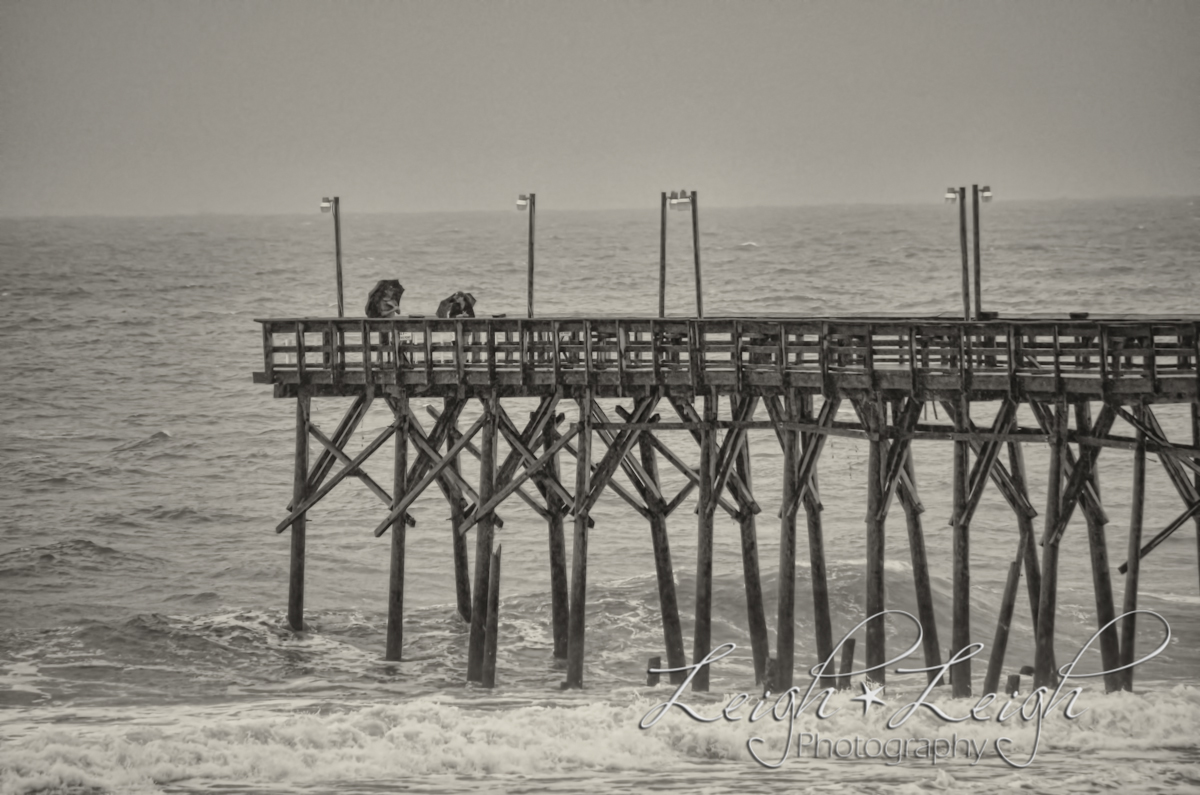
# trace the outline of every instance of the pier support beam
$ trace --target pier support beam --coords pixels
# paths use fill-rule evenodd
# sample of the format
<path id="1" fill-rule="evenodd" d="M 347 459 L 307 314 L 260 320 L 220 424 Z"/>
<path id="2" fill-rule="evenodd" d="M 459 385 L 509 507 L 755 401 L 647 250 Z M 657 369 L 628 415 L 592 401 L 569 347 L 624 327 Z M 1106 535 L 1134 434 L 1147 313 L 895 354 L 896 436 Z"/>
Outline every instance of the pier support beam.
<path id="1" fill-rule="evenodd" d="M 650 531 L 658 589 L 665 647 L 667 655 L 667 668 L 682 668 L 687 665 L 684 646 L 667 531 L 667 504 L 660 498 L 656 498 L 647 492 L 644 496 L 649 514 Z M 650 434 L 643 433 L 638 438 L 639 450 L 642 467 L 648 478 L 661 491 L 656 458 Z M 686 671 L 679 670 L 670 674 L 671 684 L 680 684 L 686 677 Z"/>
<path id="2" fill-rule="evenodd" d="M 494 522 L 492 511 L 478 517 L 476 533 L 475 572 L 468 655 L 467 681 L 481 681 L 483 668 L 486 636 L 487 605 L 494 530 Z M 479 509 L 492 498 L 496 484 L 496 442 L 499 421 L 498 398 L 493 394 L 483 400 L 484 416 L 483 420 L 480 467 Z"/>
<path id="3" fill-rule="evenodd" d="M 916 493 L 916 477 L 911 448 L 906 453 L 904 470 L 908 477 L 906 483 L 900 483 L 898 497 L 905 514 L 912 566 L 915 594 L 922 631 L 923 653 L 926 667 L 933 668 L 942 664 L 935 611 L 921 516 L 923 509 Z M 935 669 L 927 672 L 927 682 L 932 681 L 940 675 Z"/>
<path id="4" fill-rule="evenodd" d="M 390 564 L 385 659 L 389 661 L 398 661 L 402 658 L 406 527 L 406 514 L 402 512 L 394 520 L 391 527 Z M 392 508 L 397 507 L 407 494 L 408 470 L 407 456 L 409 431 L 408 396 L 402 392 L 394 398 L 394 420 L 396 427 L 394 438 L 394 475 Z"/>
<path id="5" fill-rule="evenodd" d="M 1035 674 L 1034 687 L 1056 687 L 1058 675 L 1054 668 L 1054 642 L 1059 544 L 1053 537 L 1060 518 L 1063 462 L 1066 452 L 1067 418 L 1065 403 L 1060 399 L 1055 402 L 1054 418 L 1051 426 L 1050 457 L 1047 490 L 1047 504 L 1043 542 L 1042 577 L 1037 621 L 1035 657 Z"/>
<path id="6" fill-rule="evenodd" d="M 306 514 L 302 513 L 291 523 L 290 563 L 288 609 L 288 624 L 295 631 L 303 631 L 306 539 Z M 297 396 L 293 494 L 292 505 L 301 505 L 308 497 L 308 459 L 309 455 L 308 428 L 312 398 L 306 390 L 301 390 Z"/>
<path id="7" fill-rule="evenodd" d="M 769 643 L 759 564 L 755 516 L 748 501 L 739 495 L 738 504 L 740 516 L 740 529 L 744 584 L 747 602 L 747 626 L 750 637 L 756 684 L 766 681 L 767 661 L 769 657 Z M 736 471 L 738 476 L 748 489 L 753 489 L 749 441 L 748 436 L 737 450 Z"/>
<path id="8" fill-rule="evenodd" d="M 465 518 L 464 511 L 465 504 L 457 482 L 462 480 L 457 453 L 446 468 L 451 476 L 450 480 L 455 483 L 455 488 L 447 494 L 450 512 L 453 563 L 455 578 L 457 606 L 460 617 L 467 622 L 471 621 L 472 608 L 471 587 L 467 546 L 465 537 L 458 531 Z M 446 448 L 448 453 L 461 437 L 456 420 L 448 426 L 446 434 Z M 445 406 L 443 411 L 451 411 L 451 406 Z"/>
<path id="9" fill-rule="evenodd" d="M 586 617 L 588 525 L 589 509 L 587 504 L 591 486 L 592 404 L 592 392 L 590 387 L 579 400 L 579 423 L 580 427 L 576 465 L 575 514 L 572 559 L 572 575 L 569 611 L 569 628 L 566 688 L 583 688 L 585 621 Z"/>
<path id="10" fill-rule="evenodd" d="M 783 692 L 792 686 L 794 677 L 795 617 L 796 513 L 788 509 L 796 500 L 800 485 L 797 478 L 798 452 L 797 431 L 781 427 L 780 432 L 783 451 L 783 472 L 782 509 L 779 551 L 778 597 L 776 641 L 776 680 L 774 684 L 777 692 Z M 789 420 L 795 420 L 797 395 L 790 393 L 785 396 L 784 416 Z"/>
<path id="11" fill-rule="evenodd" d="M 818 482 L 817 465 L 824 439 L 821 435 L 813 433 L 801 433 L 799 437 L 803 456 L 813 458 L 806 484 L 797 481 L 797 487 L 805 490 L 801 499 L 805 510 L 809 552 L 810 574 L 813 603 L 816 656 L 819 661 L 830 660 L 833 653 L 832 624 L 823 533 L 822 512 L 823 508 L 818 497 L 817 486 Z M 812 397 L 807 395 L 800 398 L 800 420 L 807 423 L 816 421 Z"/>
<path id="12" fill-rule="evenodd" d="M 971 644 L 970 619 L 969 519 L 967 514 L 970 442 L 964 439 L 954 441 L 953 530 L 953 560 L 952 583 L 953 597 L 951 655 L 955 655 Z M 953 698 L 969 697 L 971 693 L 971 659 L 964 659 L 951 668 L 950 673 Z M 969 431 L 969 401 L 964 397 L 959 400 L 954 415 L 955 431 L 964 434 Z"/>
<path id="13" fill-rule="evenodd" d="M 1131 512 L 1123 609 L 1125 616 L 1122 620 L 1120 642 L 1121 662 L 1123 666 L 1132 664 L 1135 659 L 1136 635 L 1136 615 L 1129 614 L 1137 609 L 1140 572 L 1140 555 L 1143 527 L 1145 495 L 1146 461 L 1146 432 L 1139 426 L 1136 437 L 1138 443 L 1134 452 L 1132 484 Z M 1133 691 L 1133 667 L 1119 673 L 1122 678 L 1122 689 Z M 1134 409 L 1138 420 L 1144 422 L 1144 410 L 1139 406 Z"/>
<path id="14" fill-rule="evenodd" d="M 870 437 L 868 453 L 867 472 L 868 485 L 866 531 L 866 596 L 865 615 L 869 617 L 878 615 L 886 609 L 885 588 L 885 519 L 884 514 L 885 470 L 884 463 L 886 442 L 883 437 L 886 420 L 883 406 L 878 400 L 869 398 L 861 401 L 860 412 Z M 870 671 L 869 678 L 878 684 L 886 683 L 886 659 L 885 618 L 881 616 L 866 623 L 866 669 Z"/>
<path id="15" fill-rule="evenodd" d="M 703 424 L 700 430 L 699 501 L 697 539 L 696 594 L 695 609 L 696 613 L 693 644 L 693 664 L 697 664 L 712 651 L 711 642 L 712 592 L 713 574 L 713 533 L 716 492 L 715 483 L 717 399 L 715 392 L 704 396 L 703 413 Z M 710 678 L 708 666 L 704 666 L 696 672 L 692 680 L 692 691 L 708 692 Z"/>
<path id="16" fill-rule="evenodd" d="M 553 642 L 553 656 L 557 659 L 566 659 L 568 655 L 569 600 L 564 528 L 564 517 L 568 510 L 556 492 L 539 478 L 537 488 L 546 501 L 551 590 L 551 618 Z M 548 451 L 552 448 L 558 437 L 555 421 L 549 421 L 543 431 L 543 445 Z M 557 481 L 560 477 L 558 457 L 556 453 L 545 465 L 545 474 Z"/>

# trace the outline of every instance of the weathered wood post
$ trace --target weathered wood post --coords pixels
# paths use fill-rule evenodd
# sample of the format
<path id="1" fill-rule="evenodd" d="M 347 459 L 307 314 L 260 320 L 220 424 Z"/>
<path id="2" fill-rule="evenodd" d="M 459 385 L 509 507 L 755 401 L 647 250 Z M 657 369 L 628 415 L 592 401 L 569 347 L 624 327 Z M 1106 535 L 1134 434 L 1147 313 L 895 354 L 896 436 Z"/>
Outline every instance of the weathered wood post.
<path id="1" fill-rule="evenodd" d="M 805 509 L 814 618 L 814 626 L 817 658 L 822 661 L 829 660 L 833 652 L 832 629 L 832 619 L 829 596 L 826 559 L 824 545 L 822 515 L 822 507 L 814 490 L 818 484 L 817 465 L 814 461 L 808 483 L 796 483 L 794 487 L 805 490 L 801 500 Z M 804 455 L 815 457 L 819 456 L 823 440 L 822 435 L 800 433 L 798 438 Z M 815 421 L 812 395 L 805 395 L 800 398 L 800 418 L 807 423 Z"/>
<path id="2" fill-rule="evenodd" d="M 480 681 L 482 676 L 486 630 L 487 606 L 494 527 L 493 513 L 480 516 L 476 529 L 475 572 L 468 655 L 468 681 Z M 498 428 L 498 399 L 494 393 L 483 399 L 484 421 L 480 465 L 479 505 L 480 509 L 492 498 L 495 488 L 496 451 L 496 439 Z"/>
<path id="3" fill-rule="evenodd" d="M 743 493 L 738 491 L 738 504 L 744 583 L 747 601 L 747 622 L 755 671 L 756 684 L 765 681 L 767 660 L 769 656 L 769 643 L 759 564 L 755 516 Z M 737 452 L 736 472 L 748 491 L 752 490 L 752 476 L 748 436 Z"/>
<path id="4" fill-rule="evenodd" d="M 997 693 L 1005 656 L 1009 632 L 1015 605 L 1016 595 L 1019 585 L 1021 562 L 1019 550 L 1017 559 L 1011 563 L 1002 600 L 988 665 L 983 685 L 983 694 Z"/>
<path id="5" fill-rule="evenodd" d="M 449 500 L 453 563 L 455 575 L 457 607 L 459 615 L 465 621 L 470 622 L 472 610 L 471 585 L 466 537 L 458 531 L 464 521 L 464 505 L 460 494 L 456 497 L 452 493 Z M 448 427 L 446 435 L 446 451 L 450 452 L 461 436 L 456 419 Z M 457 454 L 455 454 L 447 468 L 452 480 L 457 481 L 461 480 L 461 472 Z M 443 409 L 444 413 L 451 411 L 450 399 L 446 399 Z"/>
<path id="6" fill-rule="evenodd" d="M 778 597 L 776 643 L 777 689 L 782 692 L 792 686 L 794 675 L 794 635 L 796 540 L 796 512 L 787 509 L 795 502 L 797 490 L 800 486 L 797 480 L 798 431 L 785 427 L 780 429 L 783 449 L 783 479 L 781 528 L 779 550 Z M 794 421 L 796 416 L 795 402 L 798 396 L 790 392 L 785 395 L 784 417 L 789 421 Z"/>
<path id="7" fill-rule="evenodd" d="M 647 507 L 649 513 L 650 531 L 655 566 L 668 667 L 681 668 L 687 665 L 670 552 L 665 505 L 648 494 Z M 656 486 L 660 484 L 655 453 L 651 438 L 651 433 L 640 433 L 638 440 L 640 456 L 643 469 Z M 686 671 L 677 671 L 669 675 L 672 684 L 678 684 L 686 678 Z"/>
<path id="8" fill-rule="evenodd" d="M 306 528 L 306 513 L 302 513 L 291 523 L 288 617 L 289 626 L 295 631 L 303 631 Z M 297 394 L 293 496 L 292 505 L 302 505 L 308 497 L 308 460 L 309 454 L 308 431 L 311 403 L 311 394 L 302 385 Z M 303 342 L 298 334 L 298 347 L 303 347 Z"/>
<path id="9" fill-rule="evenodd" d="M 700 239 L 698 221 L 698 192 L 694 190 L 691 193 L 691 208 L 696 288 L 697 318 L 704 318 L 703 303 L 703 295 L 701 273 Z"/>
<path id="10" fill-rule="evenodd" d="M 385 660 L 397 661 L 402 658 L 406 527 L 406 515 L 402 512 L 391 525 L 390 562 Z M 395 396 L 394 406 L 396 429 L 394 437 L 394 468 L 392 508 L 398 507 L 406 495 L 408 470 L 407 457 L 409 427 L 408 398 L 404 390 Z"/>
<path id="11" fill-rule="evenodd" d="M 1141 427 L 1137 428 L 1136 447 L 1134 452 L 1130 526 L 1128 544 L 1127 567 L 1123 605 L 1123 613 L 1127 614 L 1137 609 L 1140 571 L 1140 553 L 1143 527 L 1146 467 L 1146 436 L 1144 428 L 1144 409 L 1139 405 L 1134 410 Z M 1127 615 L 1122 619 L 1120 644 L 1122 665 L 1130 665 L 1135 659 L 1136 633 L 1136 615 Z M 1121 672 L 1123 689 L 1133 691 L 1133 667 Z"/>
<path id="12" fill-rule="evenodd" d="M 554 650 L 552 655 L 557 659 L 566 659 L 568 654 L 569 603 L 564 530 L 564 519 L 567 509 L 554 489 L 545 487 L 539 483 L 538 487 L 546 501 L 548 520 L 548 534 L 550 569 L 552 630 Z M 554 419 L 547 422 L 543 432 L 545 450 L 551 449 L 558 437 Z M 557 481 L 560 476 L 558 456 L 556 452 L 544 467 L 547 476 Z"/>
<path id="13" fill-rule="evenodd" d="M 697 539 L 697 549 L 695 623 L 693 649 L 693 664 L 697 664 L 711 652 L 711 623 L 712 605 L 714 505 L 717 498 L 714 488 L 714 474 L 716 451 L 717 396 L 714 388 L 710 393 L 704 395 L 703 412 L 703 422 L 700 429 L 699 500 Z M 692 680 L 692 691 L 704 692 L 709 689 L 709 670 L 707 665 L 696 672 Z"/>
<path id="14" fill-rule="evenodd" d="M 839 673 L 837 681 L 837 690 L 843 690 L 851 688 L 851 679 L 850 675 L 853 670 L 853 664 L 855 652 L 856 639 L 851 637 L 846 639 L 842 647 L 842 656 L 840 662 Z"/>
<path id="15" fill-rule="evenodd" d="M 1062 472 L 1067 430 L 1067 417 L 1064 399 L 1056 398 L 1052 435 L 1047 491 L 1047 505 L 1043 543 L 1042 579 L 1039 603 L 1035 655 L 1035 674 L 1034 687 L 1055 687 L 1058 673 L 1054 670 L 1054 642 L 1059 544 L 1051 538 L 1058 525 L 1061 507 Z"/>
<path id="16" fill-rule="evenodd" d="M 1105 529 L 1106 517 L 1097 514 L 1090 502 L 1080 498 L 1086 519 L 1090 561 L 1092 570 L 1098 628 L 1103 628 L 1100 634 L 1099 642 L 1104 670 L 1112 671 L 1120 666 L 1119 629 L 1114 622 L 1115 612 Z M 1091 451 L 1080 445 L 1077 467 L 1086 468 L 1089 485 L 1097 496 L 1101 493 L 1095 458 L 1099 451 Z M 1103 435 L 1107 433 L 1107 428 L 1095 429 L 1092 424 L 1088 401 L 1081 401 L 1076 404 L 1076 429 L 1080 434 Z M 1107 693 L 1122 689 L 1124 678 L 1119 672 L 1103 676 Z"/>
<path id="17" fill-rule="evenodd" d="M 572 557 L 572 574 L 569 616 L 569 629 L 566 688 L 583 688 L 584 646 L 586 615 L 588 523 L 587 501 L 590 490 L 593 392 L 588 386 L 579 400 L 579 421 L 578 448 L 576 464 L 575 516 Z"/>
<path id="18" fill-rule="evenodd" d="M 910 448 L 906 453 L 904 471 L 912 490 L 902 482 L 898 489 L 899 497 L 905 516 L 912 564 L 915 595 L 922 632 L 923 653 L 926 667 L 933 668 L 942 662 L 932 593 L 932 589 L 921 517 L 922 508 L 917 499 L 915 469 Z M 932 670 L 926 673 L 928 683 L 939 676 L 937 671 Z"/>
<path id="19" fill-rule="evenodd" d="M 964 436 L 954 441 L 953 532 L 953 563 L 952 654 L 957 654 L 970 644 L 970 583 L 969 560 L 969 527 L 966 511 L 968 489 L 970 441 L 964 437 L 969 431 L 969 399 L 965 394 L 960 397 L 954 419 L 956 433 Z M 971 693 L 971 659 L 965 659 L 953 666 L 950 671 L 953 698 L 969 697 Z M 966 368 L 968 362 L 962 361 L 959 366 Z"/>
<path id="20" fill-rule="evenodd" d="M 498 618 L 502 545 L 498 545 L 491 556 L 488 587 L 486 630 L 481 685 L 488 688 L 494 688 L 496 679 L 496 664 L 498 648 Z"/>
<path id="21" fill-rule="evenodd" d="M 873 397 L 862 400 L 862 417 L 868 425 L 869 439 L 867 475 L 868 483 L 866 534 L 866 602 L 865 613 L 867 617 L 876 616 L 885 610 L 885 533 L 883 511 L 884 487 L 884 433 L 886 422 L 880 403 Z M 866 623 L 866 669 L 870 670 L 869 679 L 882 685 L 887 680 L 884 665 L 886 661 L 885 618 L 879 615 Z"/>

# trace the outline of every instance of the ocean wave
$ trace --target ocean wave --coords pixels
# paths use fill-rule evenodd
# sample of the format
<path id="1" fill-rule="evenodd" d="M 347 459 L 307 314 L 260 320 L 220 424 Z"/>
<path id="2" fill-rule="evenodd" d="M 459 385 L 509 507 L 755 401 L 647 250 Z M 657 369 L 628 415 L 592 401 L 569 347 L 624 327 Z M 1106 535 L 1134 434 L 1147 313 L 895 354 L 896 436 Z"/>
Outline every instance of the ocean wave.
<path id="1" fill-rule="evenodd" d="M 1037 719 L 996 721 L 1002 702 L 980 712 L 992 720 L 951 724 L 922 709 L 897 729 L 888 728 L 887 720 L 916 693 L 885 692 L 886 705 L 866 715 L 849 691 L 830 698 L 830 718 L 816 718 L 812 706 L 800 715 L 789 743 L 788 721 L 775 719 L 768 710 L 797 703 L 772 697 L 762 702 L 759 722 L 745 720 L 760 700 L 754 693 L 731 721 L 720 718 L 733 693 L 680 697 L 708 723 L 690 718 L 677 708 L 646 730 L 638 724 L 671 693 L 667 688 L 627 690 L 603 700 L 576 693 L 521 704 L 474 689 L 460 697 L 420 697 L 402 703 L 317 701 L 163 710 L 116 709 L 106 713 L 57 714 L 57 725 L 38 726 L 39 709 L 20 710 L 18 723 L 8 728 L 0 791 L 11 795 L 89 787 L 98 792 L 187 791 L 204 785 L 359 791 L 355 786 L 416 785 L 429 791 L 451 792 L 521 783 L 526 787 L 605 791 L 606 779 L 649 777 L 650 790 L 698 777 L 708 791 L 819 791 L 814 783 L 834 776 L 853 791 L 876 792 L 1015 787 L 1032 792 L 1073 792 L 1075 779 L 1139 782 L 1148 777 L 1141 763 L 1154 759 L 1158 786 L 1184 783 L 1197 755 L 1200 732 L 1200 691 L 1183 686 L 1137 694 L 1081 695 L 1074 709 L 1083 715 L 1068 720 L 1060 707 L 1046 712 L 1037 738 Z M 915 759 L 890 767 L 886 757 L 837 760 L 797 757 L 801 731 L 827 738 L 894 739 L 894 749 L 929 738 L 960 742 L 955 756 L 936 765 Z M 930 697 L 951 716 L 968 716 L 974 701 Z M 997 738 L 1012 740 L 1001 748 L 1018 764 L 1035 758 L 1028 772 L 1009 767 L 994 751 Z M 752 760 L 746 742 L 757 736 L 756 754 L 768 762 L 784 761 L 779 770 L 765 770 Z M 974 767 L 967 748 L 984 749 Z"/>

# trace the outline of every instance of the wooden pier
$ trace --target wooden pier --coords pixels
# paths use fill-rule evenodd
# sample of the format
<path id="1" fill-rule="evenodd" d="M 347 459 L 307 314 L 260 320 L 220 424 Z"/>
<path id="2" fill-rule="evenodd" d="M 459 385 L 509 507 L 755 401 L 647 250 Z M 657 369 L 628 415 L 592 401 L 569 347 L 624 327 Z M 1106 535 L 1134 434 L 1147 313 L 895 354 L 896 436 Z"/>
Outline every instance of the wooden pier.
<path id="1" fill-rule="evenodd" d="M 263 325 L 264 369 L 253 380 L 273 385 L 275 397 L 297 400 L 293 501 L 276 531 L 291 529 L 290 625 L 303 628 L 305 514 L 344 479 L 355 476 L 386 504 L 374 534 L 392 533 L 386 656 L 395 661 L 403 653 L 404 542 L 412 504 L 435 482 L 448 503 L 453 527 L 450 542 L 459 611 L 471 623 L 467 679 L 494 683 L 500 558 L 494 539 L 502 503 L 516 494 L 548 523 L 554 655 L 567 658 L 567 687 L 584 686 L 588 547 L 592 508 L 609 488 L 648 521 L 661 607 L 666 666 L 687 665 L 666 520 L 693 491 L 698 492 L 695 622 L 691 662 L 711 651 L 713 521 L 719 509 L 739 523 L 755 676 L 778 692 L 794 684 L 797 523 L 802 507 L 807 533 L 817 655 L 826 660 L 834 650 L 817 469 L 828 436 L 855 437 L 867 441 L 866 615 L 884 611 L 884 528 L 893 500 L 904 512 L 926 665 L 938 665 L 980 637 L 969 624 L 971 519 L 989 482 L 1014 511 L 1013 555 L 984 676 L 982 692 L 998 692 L 1013 609 L 1023 570 L 1036 632 L 1035 686 L 1053 685 L 1059 543 L 1076 509 L 1086 520 L 1098 629 L 1117 616 L 1096 464 L 1103 449 L 1128 450 L 1134 455 L 1133 503 L 1122 613 L 1136 608 L 1141 559 L 1189 521 L 1200 531 L 1200 318 L 1125 317 L 1105 319 L 1074 317 L 967 321 L 932 318 L 683 318 L 265 319 Z M 916 439 L 950 442 L 953 458 L 953 600 L 949 648 L 944 657 L 936 625 L 911 443 Z M 782 504 L 768 514 L 754 497 L 747 431 L 773 430 L 783 457 Z M 1156 454 L 1182 499 L 1181 514 L 1147 540 L 1142 537 L 1146 454 Z M 770 651 L 757 545 L 757 524 L 768 515 L 780 525 L 775 649 Z M 1049 446 L 1046 507 L 1037 532 L 1022 452 L 1028 443 Z M 1135 616 L 1101 633 L 1100 646 L 1105 670 L 1134 660 Z M 394 421 L 352 459 L 343 449 L 375 399 L 388 404 Z M 1153 412 L 1162 402 L 1191 405 L 1191 439 L 1169 441 Z M 343 420 L 328 436 L 309 420 L 312 398 L 351 399 Z M 395 474 L 390 494 L 359 468 L 390 439 L 394 444 Z M 888 660 L 881 618 L 865 627 L 865 657 L 868 668 Z M 665 444 L 661 431 L 687 431 L 699 449 L 696 466 Z M 428 433 L 409 402 L 412 397 L 443 401 Z M 950 668 L 954 696 L 972 692 L 971 659 Z M 508 416 L 502 398 L 536 398 L 539 406 L 528 419 Z M 659 459 L 688 479 L 680 494 L 664 494 Z M 465 451 L 480 458 L 478 487 L 466 481 L 457 462 Z M 561 480 L 557 459 L 564 453 L 576 459 L 573 489 Z M 974 403 L 997 403 L 990 427 L 972 421 Z M 460 431 L 462 408 L 473 399 L 483 407 L 478 421 Z M 577 401 L 579 421 L 561 429 L 560 401 Z M 953 426 L 921 422 L 928 404 L 944 409 Z M 1132 669 L 1107 677 L 1107 689 L 1132 688 Z M 465 534 L 475 529 L 475 576 L 468 573 Z M 630 400 L 610 417 L 598 404 L 600 398 Z M 1031 428 L 1017 424 L 1022 403 L 1037 421 Z M 1117 418 L 1136 431 L 1133 437 L 1110 433 Z M 567 516 L 573 525 L 569 579 L 565 527 Z M 707 668 L 693 678 L 693 688 L 708 689 Z M 858 420 L 839 421 L 838 409 L 849 405 Z M 321 447 L 314 464 L 308 452 L 312 440 Z M 849 684 L 831 669 L 828 684 Z M 720 400 L 728 400 L 728 419 L 720 419 Z"/>

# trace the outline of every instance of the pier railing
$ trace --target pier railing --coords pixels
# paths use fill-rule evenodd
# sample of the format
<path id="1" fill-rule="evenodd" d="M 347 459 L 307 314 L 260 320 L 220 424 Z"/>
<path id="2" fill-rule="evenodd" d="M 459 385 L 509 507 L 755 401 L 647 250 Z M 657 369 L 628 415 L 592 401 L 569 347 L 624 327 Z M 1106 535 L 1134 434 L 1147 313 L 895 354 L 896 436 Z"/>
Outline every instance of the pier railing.
<path id="1" fill-rule="evenodd" d="M 506 394 L 537 394 L 556 388 L 592 388 L 597 396 L 637 394 L 656 386 L 679 392 L 770 393 L 789 389 L 828 394 L 883 391 L 908 395 L 954 393 L 978 396 L 1073 395 L 1112 399 L 1194 399 L 1198 393 L 1199 324 L 1193 320 L 1166 319 L 951 321 L 939 319 L 900 320 L 863 318 L 785 319 L 739 318 L 689 319 L 608 318 L 320 319 L 262 319 L 265 368 L 254 380 L 279 385 L 327 385 L 333 392 L 360 390 L 364 384 L 402 385 L 419 394 L 446 394 L 494 387 Z"/>

